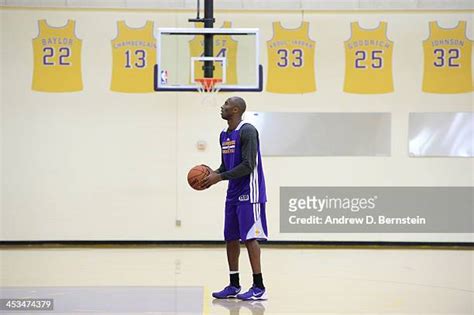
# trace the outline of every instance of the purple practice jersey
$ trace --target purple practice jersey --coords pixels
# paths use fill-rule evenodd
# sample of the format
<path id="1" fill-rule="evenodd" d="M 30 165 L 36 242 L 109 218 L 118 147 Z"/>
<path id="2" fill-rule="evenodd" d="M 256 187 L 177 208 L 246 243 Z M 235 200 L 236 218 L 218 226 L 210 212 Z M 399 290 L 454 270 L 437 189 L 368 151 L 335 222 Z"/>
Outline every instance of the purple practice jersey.
<path id="1" fill-rule="evenodd" d="M 257 135 L 257 142 L 256 161 L 255 166 L 250 174 L 234 179 L 229 179 L 226 201 L 228 203 L 248 202 L 253 203 L 264 203 L 267 201 L 266 196 L 265 183 L 260 150 L 260 144 L 258 140 L 258 132 Z M 242 126 L 249 123 L 241 122 L 236 129 L 230 132 L 226 130 L 222 131 L 220 135 L 220 140 L 223 164 L 228 172 L 237 166 L 242 162 L 242 154 L 241 131 Z M 252 125 L 246 127 L 254 128 Z"/>

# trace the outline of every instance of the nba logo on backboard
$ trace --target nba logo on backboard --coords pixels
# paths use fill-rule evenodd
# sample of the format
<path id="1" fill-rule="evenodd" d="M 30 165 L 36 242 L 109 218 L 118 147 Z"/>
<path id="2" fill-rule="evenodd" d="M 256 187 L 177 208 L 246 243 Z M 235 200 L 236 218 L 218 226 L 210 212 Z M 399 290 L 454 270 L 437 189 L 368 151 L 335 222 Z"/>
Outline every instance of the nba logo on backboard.
<path id="1" fill-rule="evenodd" d="M 162 70 L 160 76 L 161 85 L 162 84 L 167 84 L 168 80 L 168 74 L 167 70 Z"/>

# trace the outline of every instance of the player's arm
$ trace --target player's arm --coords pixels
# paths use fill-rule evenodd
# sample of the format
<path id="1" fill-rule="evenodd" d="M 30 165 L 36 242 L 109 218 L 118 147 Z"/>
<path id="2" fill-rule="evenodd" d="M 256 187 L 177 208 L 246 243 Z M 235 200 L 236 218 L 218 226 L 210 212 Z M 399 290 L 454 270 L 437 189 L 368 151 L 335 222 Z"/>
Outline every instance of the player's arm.
<path id="1" fill-rule="evenodd" d="M 200 164 L 205 167 L 209 170 L 209 173 L 214 173 L 219 174 L 225 172 L 226 170 L 224 163 L 222 163 L 219 167 L 219 168 L 215 170 L 211 170 L 213 169 L 207 165 L 204 164 Z"/>
<path id="2" fill-rule="evenodd" d="M 237 179 L 238 178 L 249 175 L 254 169 L 256 165 L 257 152 L 258 146 L 258 133 L 255 127 L 249 124 L 245 124 L 241 129 L 240 139 L 241 143 L 241 148 L 242 162 L 232 169 L 221 173 L 220 175 L 223 180 Z"/>

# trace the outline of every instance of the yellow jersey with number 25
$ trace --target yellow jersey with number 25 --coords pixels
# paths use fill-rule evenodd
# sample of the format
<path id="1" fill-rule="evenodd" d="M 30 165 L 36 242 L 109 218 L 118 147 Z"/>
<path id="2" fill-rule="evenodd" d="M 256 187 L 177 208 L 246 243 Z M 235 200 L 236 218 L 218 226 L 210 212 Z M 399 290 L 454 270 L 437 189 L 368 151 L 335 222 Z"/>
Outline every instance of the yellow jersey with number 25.
<path id="1" fill-rule="evenodd" d="M 377 28 L 371 29 L 367 29 L 361 28 L 357 22 L 351 22 L 351 38 L 344 43 L 345 49 L 345 69 L 344 92 L 359 94 L 380 94 L 393 92 L 392 58 L 393 46 L 393 42 L 389 40 L 386 35 L 387 29 L 387 22 L 381 22 Z"/>

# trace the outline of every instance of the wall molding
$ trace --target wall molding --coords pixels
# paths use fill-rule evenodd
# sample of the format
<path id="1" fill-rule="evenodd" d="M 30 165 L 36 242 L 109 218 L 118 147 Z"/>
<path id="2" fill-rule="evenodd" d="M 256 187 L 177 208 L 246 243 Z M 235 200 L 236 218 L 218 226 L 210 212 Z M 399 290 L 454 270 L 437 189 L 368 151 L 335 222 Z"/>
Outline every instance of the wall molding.
<path id="1" fill-rule="evenodd" d="M 474 1 L 470 0 L 214 0 L 214 6 L 215 10 L 260 10 L 264 11 L 283 10 L 295 11 L 314 10 L 390 10 L 474 10 Z M 194 10 L 196 9 L 197 0 L 0 0 L 0 6 L 5 7 L 29 7 L 60 8 L 127 9 L 139 9 Z M 201 0 L 201 9 L 203 6 L 204 0 Z"/>
<path id="2" fill-rule="evenodd" d="M 158 246 L 173 247 L 221 247 L 225 245 L 225 241 L 207 240 L 108 240 L 36 240 L 32 241 L 26 240 L 11 240 L 9 241 L 0 241 L 0 248 L 7 249 L 23 248 L 68 247 L 154 247 Z M 379 241 L 281 241 L 274 240 L 259 243 L 264 247 L 293 248 L 356 248 L 385 249 L 389 248 L 394 249 L 400 248 L 405 249 L 445 249 L 474 250 L 474 243 L 468 242 L 427 242 Z"/>

